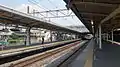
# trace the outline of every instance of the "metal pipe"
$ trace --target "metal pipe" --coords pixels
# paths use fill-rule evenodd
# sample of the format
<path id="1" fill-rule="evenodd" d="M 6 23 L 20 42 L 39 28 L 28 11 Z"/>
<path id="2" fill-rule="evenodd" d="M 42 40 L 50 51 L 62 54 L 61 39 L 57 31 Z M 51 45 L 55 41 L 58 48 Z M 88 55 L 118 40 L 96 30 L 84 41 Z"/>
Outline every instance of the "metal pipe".
<path id="1" fill-rule="evenodd" d="M 113 30 L 111 31 L 112 37 L 112 45 L 113 43 Z"/>
<path id="2" fill-rule="evenodd" d="M 102 49 L 102 45 L 101 38 L 101 23 L 99 26 L 99 49 Z"/>
<path id="3" fill-rule="evenodd" d="M 109 34 L 107 32 L 107 42 L 108 40 L 108 36 Z"/>

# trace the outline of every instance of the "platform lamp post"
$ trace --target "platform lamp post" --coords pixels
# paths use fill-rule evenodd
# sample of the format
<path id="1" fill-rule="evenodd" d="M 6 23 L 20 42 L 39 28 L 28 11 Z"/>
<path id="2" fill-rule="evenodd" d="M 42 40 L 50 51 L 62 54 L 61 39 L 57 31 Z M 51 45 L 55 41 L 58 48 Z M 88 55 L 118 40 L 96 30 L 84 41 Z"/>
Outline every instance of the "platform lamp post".
<path id="1" fill-rule="evenodd" d="M 113 28 L 111 32 L 112 38 L 112 45 L 113 43 Z"/>
<path id="2" fill-rule="evenodd" d="M 26 46 L 30 45 L 31 44 L 30 33 L 31 27 L 27 27 L 26 32 Z"/>
<path id="3" fill-rule="evenodd" d="M 99 44 L 99 30 L 97 28 L 96 37 L 97 44 Z"/>
<path id="4" fill-rule="evenodd" d="M 102 49 L 102 45 L 101 38 L 101 23 L 99 26 L 99 49 Z"/>
<path id="5" fill-rule="evenodd" d="M 30 12 L 30 8 L 31 7 L 27 6 L 27 14 L 31 13 Z"/>
<path id="6" fill-rule="evenodd" d="M 108 36 L 109 34 L 107 32 L 107 42 L 108 40 Z"/>
<path id="7" fill-rule="evenodd" d="M 30 33 L 31 27 L 27 27 L 26 30 L 26 34 L 25 41 L 25 45 L 28 46 L 31 44 Z M 31 7 L 27 6 L 27 14 L 31 13 L 30 12 L 30 8 Z"/>
<path id="8" fill-rule="evenodd" d="M 50 31 L 50 39 L 51 43 L 53 40 L 52 37 L 53 39 L 52 30 L 50 30 Z"/>

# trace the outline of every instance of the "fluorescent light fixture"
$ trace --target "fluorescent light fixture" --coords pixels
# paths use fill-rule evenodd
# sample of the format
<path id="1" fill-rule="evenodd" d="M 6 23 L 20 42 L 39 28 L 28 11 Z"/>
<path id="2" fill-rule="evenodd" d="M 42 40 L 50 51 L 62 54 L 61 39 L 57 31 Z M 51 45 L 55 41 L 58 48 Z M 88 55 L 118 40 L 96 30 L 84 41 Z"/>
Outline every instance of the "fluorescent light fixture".
<path id="1" fill-rule="evenodd" d="M 93 20 L 91 20 L 91 24 L 93 25 Z"/>

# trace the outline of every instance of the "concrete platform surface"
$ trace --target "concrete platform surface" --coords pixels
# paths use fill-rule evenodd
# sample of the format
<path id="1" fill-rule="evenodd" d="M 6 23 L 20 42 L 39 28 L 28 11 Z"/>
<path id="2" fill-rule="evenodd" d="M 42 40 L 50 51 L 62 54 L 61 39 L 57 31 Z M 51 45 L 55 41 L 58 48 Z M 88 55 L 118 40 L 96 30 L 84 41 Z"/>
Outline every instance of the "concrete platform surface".
<path id="1" fill-rule="evenodd" d="M 95 57 L 94 61 L 94 66 L 92 67 L 120 67 L 120 45 L 108 43 L 107 42 L 103 42 L 102 48 L 103 46 L 102 50 L 97 50 L 95 54 L 96 59 Z"/>
<path id="2" fill-rule="evenodd" d="M 91 41 L 88 43 L 86 44 L 88 44 L 86 48 L 85 49 L 81 51 L 81 49 L 78 53 L 77 51 L 76 57 L 75 55 L 73 59 L 71 59 L 72 61 L 68 63 L 69 64 L 65 67 L 85 67 L 86 63 L 88 60 L 88 58 L 90 58 L 88 55 L 92 52 L 90 51 L 92 48 L 92 44 L 95 42 Z M 91 66 L 90 65 L 90 67 L 91 67 Z"/>

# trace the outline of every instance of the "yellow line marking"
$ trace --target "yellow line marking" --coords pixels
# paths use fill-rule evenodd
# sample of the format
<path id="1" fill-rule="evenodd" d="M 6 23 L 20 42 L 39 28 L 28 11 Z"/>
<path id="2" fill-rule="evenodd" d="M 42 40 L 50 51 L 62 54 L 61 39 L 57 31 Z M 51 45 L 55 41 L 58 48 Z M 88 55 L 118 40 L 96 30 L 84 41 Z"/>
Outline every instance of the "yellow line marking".
<path id="1" fill-rule="evenodd" d="M 91 44 L 92 48 L 89 49 L 86 62 L 85 61 L 85 66 L 83 67 L 93 67 L 93 44 L 92 46 Z"/>

